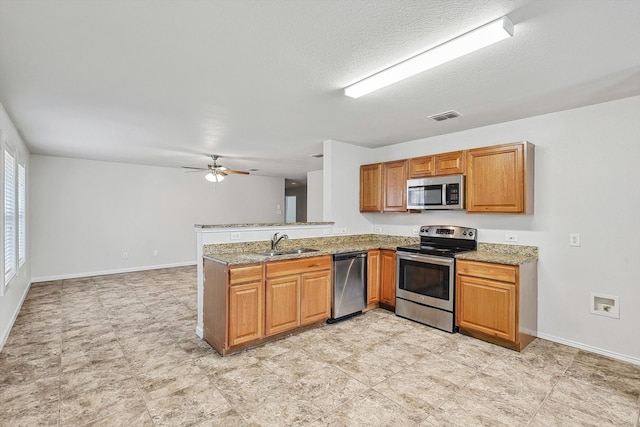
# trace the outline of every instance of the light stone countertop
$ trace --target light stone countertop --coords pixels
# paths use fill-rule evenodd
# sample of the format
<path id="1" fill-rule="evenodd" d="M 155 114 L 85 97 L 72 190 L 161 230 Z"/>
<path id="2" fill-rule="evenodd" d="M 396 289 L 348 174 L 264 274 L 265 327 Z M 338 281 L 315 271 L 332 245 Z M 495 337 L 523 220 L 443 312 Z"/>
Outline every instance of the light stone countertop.
<path id="1" fill-rule="evenodd" d="M 297 254 L 290 254 L 273 256 L 259 255 L 270 250 L 270 241 L 261 241 L 204 245 L 204 258 L 228 265 L 240 265 L 302 258 L 376 249 L 384 249 L 395 250 L 399 246 L 418 244 L 420 238 L 412 237 L 367 234 L 357 235 L 282 240 L 279 245 L 279 250 L 306 248 L 316 249 L 316 251 Z M 457 259 L 497 263 L 511 265 L 519 265 L 538 260 L 538 248 L 533 246 L 494 244 L 478 242 L 478 250 L 457 255 Z"/>
<path id="2" fill-rule="evenodd" d="M 510 265 L 519 265 L 538 260 L 538 248 L 534 246 L 499 244 L 486 243 L 478 242 L 478 251 L 467 252 L 457 255 L 455 259 L 465 260 L 486 262 Z"/>
<path id="3" fill-rule="evenodd" d="M 209 225 L 201 224 L 195 224 L 194 227 L 202 229 L 217 228 L 244 228 L 267 227 L 280 227 L 303 226 L 311 226 L 334 225 L 334 222 L 298 222 L 296 223 L 253 223 L 231 224 L 213 224 Z"/>
<path id="4" fill-rule="evenodd" d="M 355 235 L 347 236 L 282 240 L 279 245 L 279 250 L 302 248 L 308 248 L 317 249 L 317 251 L 303 253 L 272 256 L 259 255 L 263 252 L 270 251 L 270 241 L 264 241 L 205 245 L 204 252 L 204 258 L 229 265 L 237 265 L 294 259 L 376 249 L 387 249 L 395 251 L 398 246 L 410 245 L 419 243 L 419 238 L 410 237 L 368 234 L 364 235 Z"/>

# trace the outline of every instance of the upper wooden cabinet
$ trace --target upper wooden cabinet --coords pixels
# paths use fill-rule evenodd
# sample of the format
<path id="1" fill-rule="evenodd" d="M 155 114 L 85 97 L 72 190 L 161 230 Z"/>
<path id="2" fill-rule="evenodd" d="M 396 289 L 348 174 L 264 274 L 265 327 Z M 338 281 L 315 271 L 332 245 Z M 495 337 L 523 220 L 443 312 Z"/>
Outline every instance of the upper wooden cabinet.
<path id="1" fill-rule="evenodd" d="M 452 152 L 414 158 L 408 160 L 408 178 L 412 179 L 425 177 L 445 175 L 461 174 L 465 173 L 465 151 Z"/>
<path id="2" fill-rule="evenodd" d="M 360 212 L 406 212 L 406 191 L 407 161 L 404 160 L 390 162 L 365 165 L 360 166 Z"/>
<path id="3" fill-rule="evenodd" d="M 412 179 L 417 178 L 428 177 L 433 176 L 435 172 L 434 165 L 434 155 L 408 159 L 408 178 Z"/>
<path id="4" fill-rule="evenodd" d="M 465 151 L 455 151 L 457 152 L 452 152 L 440 154 L 434 156 L 435 174 L 437 176 L 459 174 L 465 174 Z"/>
<path id="5" fill-rule="evenodd" d="M 405 160 L 383 163 L 383 211 L 388 212 L 406 212 L 406 190 L 407 162 Z"/>
<path id="6" fill-rule="evenodd" d="M 360 212 L 382 212 L 382 166 L 381 162 L 376 164 L 364 165 L 360 166 Z"/>
<path id="7" fill-rule="evenodd" d="M 466 180 L 467 212 L 506 213 L 514 213 L 529 214 L 533 213 L 534 163 L 534 145 L 528 142 L 524 142 L 472 149 L 467 151 L 467 176 Z"/>

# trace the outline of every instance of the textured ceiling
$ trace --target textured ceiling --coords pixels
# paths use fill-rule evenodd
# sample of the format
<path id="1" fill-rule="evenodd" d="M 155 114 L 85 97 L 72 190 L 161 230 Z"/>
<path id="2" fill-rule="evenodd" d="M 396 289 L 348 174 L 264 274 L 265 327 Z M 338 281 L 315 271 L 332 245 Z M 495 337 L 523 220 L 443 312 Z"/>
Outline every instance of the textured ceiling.
<path id="1" fill-rule="evenodd" d="M 0 0 L 0 99 L 33 154 L 40 154 L 164 166 L 201 166 L 208 163 L 207 153 L 228 156 L 219 162 L 230 168 L 260 168 L 259 174 L 301 178 L 309 170 L 321 169 L 321 161 L 308 156 L 321 151 L 322 141 L 331 139 L 372 147 L 387 145 L 640 94 L 640 1 L 634 0 L 483 0 L 383 0 L 267 1 L 141 0 Z M 514 37 L 356 100 L 343 96 L 342 88 L 390 65 L 506 14 L 516 24 Z M 426 116 L 454 108 L 465 116 L 445 122 L 430 121 Z"/>

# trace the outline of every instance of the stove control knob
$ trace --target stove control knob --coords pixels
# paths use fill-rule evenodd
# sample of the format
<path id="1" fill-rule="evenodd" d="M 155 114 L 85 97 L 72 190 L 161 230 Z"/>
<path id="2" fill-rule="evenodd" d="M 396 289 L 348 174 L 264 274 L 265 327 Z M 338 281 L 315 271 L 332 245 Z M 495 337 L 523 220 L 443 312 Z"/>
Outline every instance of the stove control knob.
<path id="1" fill-rule="evenodd" d="M 467 235 L 467 231 L 465 231 L 467 230 L 463 231 L 463 235 L 466 236 Z"/>
<path id="2" fill-rule="evenodd" d="M 471 231 L 468 233 L 469 237 L 473 237 L 473 233 L 474 235 L 473 231 Z"/>

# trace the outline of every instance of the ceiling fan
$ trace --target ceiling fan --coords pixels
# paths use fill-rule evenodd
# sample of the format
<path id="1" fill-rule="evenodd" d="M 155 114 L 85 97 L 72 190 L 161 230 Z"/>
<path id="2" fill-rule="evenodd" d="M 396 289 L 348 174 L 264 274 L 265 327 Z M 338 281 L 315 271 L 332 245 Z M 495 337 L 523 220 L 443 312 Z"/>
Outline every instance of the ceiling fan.
<path id="1" fill-rule="evenodd" d="M 217 160 L 224 156 L 216 155 L 211 155 L 212 161 L 213 159 L 213 164 L 208 164 L 206 168 L 201 168 L 185 166 L 181 167 L 190 170 L 186 172 L 194 172 L 207 171 L 208 173 L 204 178 L 211 182 L 221 182 L 224 178 L 226 176 L 230 174 L 234 174 L 249 175 L 249 172 L 229 169 L 223 166 L 217 164 Z"/>

